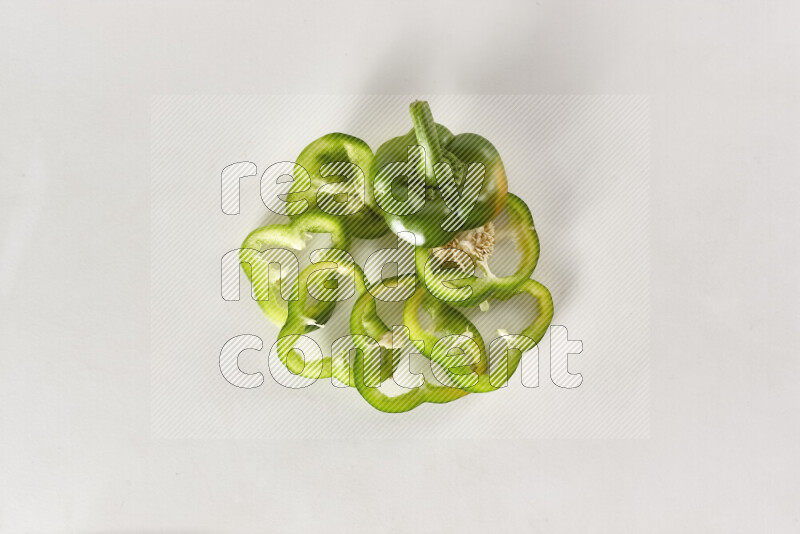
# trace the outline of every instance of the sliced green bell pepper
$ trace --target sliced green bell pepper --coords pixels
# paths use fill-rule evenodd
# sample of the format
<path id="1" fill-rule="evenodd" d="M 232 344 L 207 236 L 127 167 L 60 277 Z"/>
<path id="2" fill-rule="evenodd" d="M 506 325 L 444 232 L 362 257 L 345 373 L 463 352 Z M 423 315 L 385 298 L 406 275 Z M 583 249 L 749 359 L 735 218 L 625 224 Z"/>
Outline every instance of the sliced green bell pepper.
<path id="1" fill-rule="evenodd" d="M 424 403 L 447 403 L 471 393 L 489 392 L 503 387 L 519 365 L 522 354 L 538 344 L 553 318 L 553 301 L 547 288 L 530 278 L 539 258 L 539 242 L 530 211 L 521 199 L 507 193 L 507 180 L 500 156 L 490 142 L 477 134 L 453 135 L 448 129 L 435 123 L 427 102 L 414 102 L 409 106 L 414 127 L 409 133 L 384 143 L 373 157 L 370 147 L 360 139 L 340 133 L 327 134 L 308 145 L 297 159 L 296 178 L 285 197 L 291 223 L 261 227 L 247 236 L 240 252 L 240 264 L 252 283 L 253 292 L 266 316 L 282 328 L 276 345 L 279 358 L 293 374 L 310 379 L 334 377 L 334 384 L 354 387 L 366 401 L 379 410 L 392 413 L 408 411 Z M 388 326 L 378 313 L 377 301 L 413 275 L 381 281 L 367 288 L 365 275 L 348 251 L 351 238 L 375 239 L 389 232 L 414 232 L 417 287 L 403 307 L 403 325 Z M 496 333 L 500 336 L 487 345 L 464 308 L 515 298 L 521 294 L 535 298 L 538 310 L 531 323 L 518 334 Z M 337 338 L 327 354 L 308 344 L 307 334 L 327 324 L 340 300 L 355 298 L 350 314 L 350 335 Z M 424 377 L 393 396 L 386 388 L 388 379 L 397 381 L 411 371 L 400 367 L 409 352 L 418 352 L 430 361 L 431 374 L 426 369 Z M 513 274 L 496 277 L 487 264 L 496 243 L 511 238 L 521 256 Z M 312 265 L 298 272 L 299 262 L 286 251 L 305 251 L 313 233 L 330 233 L 333 248 L 309 251 Z M 388 198 L 390 206 L 405 205 L 398 212 L 380 210 Z M 280 275 L 271 276 L 270 264 L 281 263 Z M 306 359 L 302 352 L 311 349 L 318 359 Z M 429 325 L 422 319 L 425 313 L 432 317 Z M 473 272 L 476 263 L 484 275 Z"/>

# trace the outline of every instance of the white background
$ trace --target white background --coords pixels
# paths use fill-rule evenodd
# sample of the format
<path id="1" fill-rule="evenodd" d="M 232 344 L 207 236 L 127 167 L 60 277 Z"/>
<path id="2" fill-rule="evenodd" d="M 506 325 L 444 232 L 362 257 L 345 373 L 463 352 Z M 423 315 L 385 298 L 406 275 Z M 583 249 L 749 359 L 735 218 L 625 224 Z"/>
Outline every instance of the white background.
<path id="1" fill-rule="evenodd" d="M 796 532 L 800 527 L 798 479 L 798 361 L 793 337 L 798 325 L 798 210 L 799 44 L 797 2 L 613 1 L 327 3 L 323 2 L 76 2 L 3 2 L 0 6 L 0 92 L 3 178 L 0 199 L 0 340 L 0 532 L 190 531 L 487 532 Z M 174 441 L 150 440 L 149 273 L 149 107 L 152 94 L 299 94 L 318 93 L 651 94 L 651 420 L 648 440 L 500 440 Z"/>

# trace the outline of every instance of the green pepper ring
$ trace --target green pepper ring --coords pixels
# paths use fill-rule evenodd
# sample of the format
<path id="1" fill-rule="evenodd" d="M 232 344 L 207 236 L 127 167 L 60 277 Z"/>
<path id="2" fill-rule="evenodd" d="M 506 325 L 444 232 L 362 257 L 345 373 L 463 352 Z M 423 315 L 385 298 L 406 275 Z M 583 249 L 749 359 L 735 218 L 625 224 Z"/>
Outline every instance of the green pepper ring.
<path id="1" fill-rule="evenodd" d="M 330 234 L 333 247 L 347 250 L 350 240 L 339 218 L 319 211 L 303 213 L 287 224 L 278 224 L 265 226 L 252 231 L 245 239 L 241 247 L 240 260 L 242 268 L 253 286 L 257 287 L 264 282 L 261 277 L 253 275 L 249 250 L 263 251 L 272 248 L 282 248 L 298 251 L 305 250 L 312 233 L 321 233 Z M 288 308 L 277 289 L 284 274 L 283 268 L 280 276 L 271 281 L 268 289 L 261 289 L 256 291 L 266 291 L 269 299 L 257 301 L 265 316 L 274 324 L 279 327 L 283 325 L 287 318 Z"/>
<path id="2" fill-rule="evenodd" d="M 301 151 L 296 163 L 306 169 L 309 174 L 310 182 L 309 187 L 303 191 L 296 190 L 304 184 L 299 181 L 294 182 L 285 200 L 289 202 L 305 199 L 308 204 L 305 213 L 312 212 L 327 213 L 318 206 L 317 199 L 318 190 L 323 185 L 335 182 L 334 177 L 323 178 L 320 173 L 321 167 L 326 164 L 336 162 L 348 162 L 357 165 L 364 174 L 364 206 L 356 213 L 340 216 L 346 231 L 356 237 L 364 239 L 378 238 L 388 232 L 388 227 L 378 212 L 372 193 L 372 188 L 368 187 L 370 170 L 374 156 L 370 146 L 359 138 L 343 133 L 330 133 L 313 141 Z M 290 214 L 292 219 L 299 216 Z"/>
<path id="3" fill-rule="evenodd" d="M 406 412 L 424 403 L 445 403 L 453 401 L 469 393 L 461 389 L 426 382 L 421 386 L 394 397 L 386 395 L 379 387 L 370 387 L 365 383 L 364 368 L 364 353 L 369 349 L 356 338 L 357 349 L 353 363 L 354 379 L 356 388 L 363 398 L 376 409 L 389 413 Z M 390 329 L 381 319 L 377 312 L 375 296 L 371 293 L 381 291 L 374 286 L 359 297 L 353 307 L 350 323 L 351 333 L 357 336 L 368 336 L 376 340 L 382 339 Z M 390 378 L 385 372 L 389 369 L 394 372 L 394 350 L 381 346 L 381 360 L 382 380 Z"/>
<path id="4" fill-rule="evenodd" d="M 291 373 L 310 378 L 328 378 L 333 376 L 346 385 L 352 386 L 352 378 L 348 367 L 341 368 L 333 365 L 334 355 L 328 355 L 319 360 L 308 362 L 293 349 L 298 336 L 305 335 L 321 325 L 320 321 L 329 319 L 337 305 L 337 301 L 321 301 L 314 299 L 315 303 L 309 306 L 307 286 L 309 280 L 314 273 L 321 270 L 335 268 L 343 275 L 352 275 L 355 283 L 355 290 L 358 295 L 363 295 L 366 291 L 363 272 L 356 263 L 342 260 L 337 249 L 330 249 L 326 254 L 326 260 L 306 267 L 299 275 L 299 299 L 288 303 L 288 316 L 278 336 L 278 356 Z"/>
<path id="5" fill-rule="evenodd" d="M 487 275 L 483 277 L 472 276 L 446 282 L 452 289 L 471 288 L 472 294 L 467 299 L 459 300 L 454 299 L 452 290 L 437 280 L 437 276 L 426 268 L 432 255 L 432 249 L 417 247 L 415 251 L 415 261 L 417 273 L 432 295 L 455 306 L 474 306 L 482 303 L 490 297 L 499 298 L 510 295 L 530 277 L 538 262 L 540 251 L 540 244 L 530 211 L 525 203 L 517 196 L 509 194 L 505 209 L 508 213 L 510 218 L 509 224 L 516 233 L 516 245 L 520 253 L 520 262 L 516 272 L 512 276 L 498 277 Z M 440 277 L 459 272 L 455 269 L 441 268 L 438 273 Z"/>
<path id="6" fill-rule="evenodd" d="M 472 322 L 456 309 L 434 297 L 421 286 L 405 304 L 403 316 L 404 324 L 408 327 L 412 341 L 420 341 L 418 347 L 422 354 L 442 365 L 446 364 L 444 358 L 438 359 L 433 358 L 433 347 L 437 341 L 437 337 L 430 333 L 429 329 L 424 328 L 419 319 L 419 308 L 427 306 L 433 316 L 439 319 L 446 317 L 449 322 L 458 325 L 457 329 L 469 335 L 476 341 L 481 353 L 481 361 L 470 368 L 478 374 L 478 382 L 473 385 L 465 385 L 464 373 L 451 373 L 450 378 L 464 390 L 475 393 L 491 392 L 504 386 L 495 386 L 495 378 L 491 374 L 489 359 L 482 336 Z M 537 317 L 520 334 L 525 338 L 520 342 L 515 344 L 504 354 L 507 359 L 506 380 L 515 372 L 523 353 L 531 349 L 541 340 L 550 324 L 554 313 L 552 297 L 548 289 L 537 281 L 528 279 L 513 292 L 493 295 L 497 300 L 507 300 L 521 294 L 527 294 L 536 299 L 538 307 Z"/>

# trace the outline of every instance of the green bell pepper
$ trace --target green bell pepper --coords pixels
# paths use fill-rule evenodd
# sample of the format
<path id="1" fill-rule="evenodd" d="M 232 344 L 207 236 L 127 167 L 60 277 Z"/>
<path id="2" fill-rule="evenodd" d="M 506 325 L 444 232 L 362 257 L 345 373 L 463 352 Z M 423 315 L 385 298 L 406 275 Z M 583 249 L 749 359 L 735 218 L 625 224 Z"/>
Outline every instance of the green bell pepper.
<path id="1" fill-rule="evenodd" d="M 435 123 L 427 102 L 412 102 L 410 109 L 414 128 L 407 134 L 384 143 L 373 157 L 370 147 L 360 139 L 340 133 L 327 134 L 308 145 L 298 157 L 295 179 L 287 194 L 289 224 L 265 226 L 249 233 L 238 256 L 264 314 L 281 329 L 276 346 L 279 358 L 291 373 L 307 379 L 334 378 L 334 385 L 353 386 L 368 403 L 382 412 L 405 412 L 425 403 L 447 403 L 473 393 L 489 392 L 503 387 L 518 367 L 522 354 L 538 344 L 553 318 L 553 301 L 547 288 L 530 278 L 539 259 L 539 241 L 530 211 L 522 200 L 507 192 L 507 180 L 500 156 L 489 141 L 475 134 L 453 135 L 448 129 Z M 414 274 L 379 282 L 367 287 L 365 275 L 348 251 L 352 238 L 375 239 L 390 231 L 414 233 L 417 287 L 403 307 L 403 325 L 389 328 L 378 313 L 377 302 Z M 487 345 L 464 308 L 479 306 L 483 310 L 491 300 L 506 300 L 525 294 L 537 300 L 538 312 L 530 324 L 515 336 L 498 329 L 499 337 Z M 328 323 L 339 301 L 356 297 L 350 313 L 350 335 L 336 338 L 328 354 L 308 345 L 306 335 Z M 399 366 L 408 352 L 419 352 L 431 362 L 430 371 L 396 395 L 386 390 L 386 381 L 408 374 Z M 496 276 L 489 270 L 489 260 L 496 242 L 511 238 L 521 258 L 511 275 Z M 312 265 L 299 272 L 299 261 L 286 251 L 304 251 L 313 233 L 329 233 L 333 247 L 309 252 Z M 280 274 L 271 277 L 270 265 L 279 262 Z M 316 359 L 306 359 L 302 352 L 313 349 Z M 378 212 L 385 204 L 403 209 Z M 430 324 L 424 324 L 423 313 L 431 316 Z M 483 274 L 473 272 L 476 264 Z"/>

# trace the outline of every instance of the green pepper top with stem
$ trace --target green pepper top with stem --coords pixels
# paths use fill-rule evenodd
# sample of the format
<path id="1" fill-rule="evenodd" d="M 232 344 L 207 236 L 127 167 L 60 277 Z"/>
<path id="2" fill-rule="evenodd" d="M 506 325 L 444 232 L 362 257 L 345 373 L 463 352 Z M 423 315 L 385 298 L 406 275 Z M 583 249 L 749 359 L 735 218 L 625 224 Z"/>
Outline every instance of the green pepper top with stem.
<path id="1" fill-rule="evenodd" d="M 492 220 L 505 206 L 508 188 L 506 174 L 499 154 L 493 145 L 482 136 L 472 133 L 454 135 L 445 127 L 435 123 L 428 102 L 416 101 L 409 106 L 414 128 L 406 135 L 394 138 L 383 144 L 376 153 L 370 174 L 376 197 L 380 195 L 404 196 L 408 190 L 408 180 L 404 180 L 393 187 L 391 182 L 374 180 L 379 170 L 389 163 L 407 161 L 409 146 L 418 145 L 424 148 L 426 157 L 425 172 L 425 203 L 415 213 L 399 215 L 382 210 L 384 218 L 391 229 L 396 233 L 403 231 L 414 232 L 416 245 L 431 248 L 446 244 L 460 232 L 481 226 Z M 442 224 L 452 211 L 443 198 L 441 188 L 433 169 L 439 163 L 450 163 L 458 192 L 463 195 L 465 175 L 470 164 L 479 163 L 485 167 L 485 178 L 474 205 L 461 226 L 451 231 L 443 229 Z"/>

